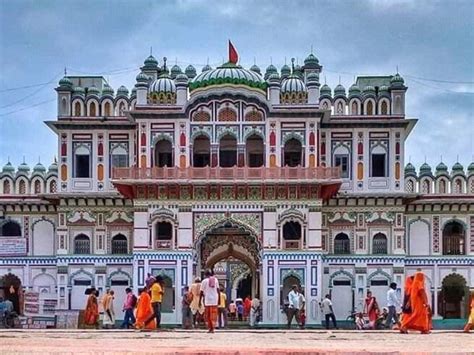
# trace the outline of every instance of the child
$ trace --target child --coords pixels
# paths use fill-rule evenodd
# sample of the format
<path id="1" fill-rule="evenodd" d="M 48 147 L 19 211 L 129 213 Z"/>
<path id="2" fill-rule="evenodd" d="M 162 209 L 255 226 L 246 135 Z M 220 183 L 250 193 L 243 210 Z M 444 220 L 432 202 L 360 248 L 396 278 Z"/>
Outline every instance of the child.
<path id="1" fill-rule="evenodd" d="M 355 319 L 356 329 L 359 330 L 364 330 L 365 328 L 365 321 L 363 316 L 363 312 L 362 314 L 361 312 L 357 314 Z"/>
<path id="2" fill-rule="evenodd" d="M 243 321 L 244 307 L 243 303 L 242 302 L 238 302 L 237 305 L 237 309 L 238 319 L 239 321 Z"/>
<path id="3" fill-rule="evenodd" d="M 303 329 L 305 328 L 306 316 L 305 312 L 305 308 L 304 307 L 300 309 L 299 319 L 300 321 L 300 328 Z"/>
<path id="4" fill-rule="evenodd" d="M 474 292 L 471 292 L 471 293 L 470 312 L 468 320 L 464 328 L 464 332 L 467 333 L 469 333 L 472 328 L 473 330 L 474 326 Z"/>

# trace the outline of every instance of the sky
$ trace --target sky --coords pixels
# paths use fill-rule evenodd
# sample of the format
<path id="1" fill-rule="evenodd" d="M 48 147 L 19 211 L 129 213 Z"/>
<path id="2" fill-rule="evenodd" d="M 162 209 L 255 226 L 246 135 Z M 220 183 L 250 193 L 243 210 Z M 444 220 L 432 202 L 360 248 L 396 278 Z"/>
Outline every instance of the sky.
<path id="1" fill-rule="evenodd" d="M 152 48 L 153 54 L 161 62 L 165 55 L 170 65 L 179 64 L 183 69 L 190 63 L 199 69 L 208 62 L 214 67 L 222 63 L 227 54 L 227 39 L 231 39 L 239 51 L 241 65 L 248 68 L 255 62 L 264 70 L 271 62 L 279 68 L 293 57 L 301 64 L 312 48 L 323 67 L 321 81 L 333 88 L 340 82 L 348 89 L 357 75 L 393 75 L 398 69 L 408 87 L 406 107 L 407 116 L 419 119 L 406 144 L 406 160 L 418 167 L 426 160 L 433 168 L 442 159 L 450 167 L 458 160 L 466 167 L 474 158 L 474 0 L 429 1 L 389 0 L 290 1 L 264 0 L 255 1 L 239 0 L 226 1 L 182 0 L 175 1 L 127 0 L 61 0 L 53 1 L 0 0 L 0 166 L 9 160 L 17 167 L 24 159 L 31 167 L 39 161 L 48 166 L 57 152 L 57 137 L 43 122 L 56 119 L 57 107 L 55 88 L 66 67 L 69 75 L 104 75 L 115 90 L 121 85 L 132 88 L 140 67 Z"/>

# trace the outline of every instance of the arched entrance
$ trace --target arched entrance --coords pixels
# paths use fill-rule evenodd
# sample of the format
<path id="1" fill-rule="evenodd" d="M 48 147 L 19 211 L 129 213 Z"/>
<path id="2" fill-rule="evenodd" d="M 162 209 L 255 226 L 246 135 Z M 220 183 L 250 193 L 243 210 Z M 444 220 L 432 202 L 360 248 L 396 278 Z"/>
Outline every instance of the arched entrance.
<path id="1" fill-rule="evenodd" d="M 466 281 L 460 274 L 450 274 L 443 279 L 442 284 L 442 288 L 440 292 L 439 303 L 438 305 L 439 313 L 444 319 L 461 318 L 466 317 L 468 312 L 469 292 Z"/>
<path id="2" fill-rule="evenodd" d="M 9 273 L 0 278 L 0 296 L 4 298 L 5 300 L 9 300 L 13 303 L 13 307 L 15 311 L 19 314 L 23 314 L 23 291 L 20 278 L 13 274 Z"/>

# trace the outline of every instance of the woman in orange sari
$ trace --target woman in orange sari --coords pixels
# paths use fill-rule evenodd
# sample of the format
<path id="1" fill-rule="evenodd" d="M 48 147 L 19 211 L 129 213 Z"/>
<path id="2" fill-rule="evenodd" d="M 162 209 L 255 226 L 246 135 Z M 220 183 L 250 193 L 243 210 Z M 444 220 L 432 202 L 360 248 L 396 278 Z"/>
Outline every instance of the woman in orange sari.
<path id="1" fill-rule="evenodd" d="M 422 332 L 422 334 L 426 334 L 430 332 L 429 315 L 429 305 L 425 289 L 424 276 L 423 272 L 417 272 L 409 289 L 409 307 L 406 307 L 406 313 L 403 314 L 402 322 L 400 330 L 401 333 L 407 333 L 408 330 L 417 330 Z M 405 289 L 408 287 L 405 284 Z"/>
<path id="2" fill-rule="evenodd" d="M 145 325 L 145 321 L 147 321 L 154 313 L 151 303 L 151 298 L 146 289 L 144 288 L 140 290 L 140 295 L 137 302 L 136 313 L 136 320 L 135 327 L 138 329 L 156 329 L 156 323 L 155 319 L 150 321 Z"/>
<path id="3" fill-rule="evenodd" d="M 94 287 L 88 291 L 89 293 L 84 314 L 84 323 L 89 326 L 91 326 L 98 327 L 99 313 L 98 303 L 97 298 L 97 292 Z"/>

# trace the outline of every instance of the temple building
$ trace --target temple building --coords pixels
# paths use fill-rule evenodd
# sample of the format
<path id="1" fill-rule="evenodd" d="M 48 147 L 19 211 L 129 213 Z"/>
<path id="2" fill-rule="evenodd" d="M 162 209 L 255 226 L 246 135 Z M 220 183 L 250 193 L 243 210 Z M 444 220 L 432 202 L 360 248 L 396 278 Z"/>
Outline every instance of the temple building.
<path id="1" fill-rule="evenodd" d="M 406 114 L 405 97 L 408 88 L 400 74 L 381 76 L 358 76 L 348 90 L 340 83 L 333 89 L 319 81 L 324 67 L 312 52 L 301 65 L 268 66 L 264 72 L 256 65 L 244 69 L 234 58 L 217 68 L 169 67 L 165 57 L 159 61 L 151 55 L 144 61 L 131 92 L 123 85 L 115 91 L 102 76 L 64 76 L 57 87 L 57 116 L 46 123 L 57 135 L 57 159 L 46 169 L 39 161 L 32 170 L 25 162 L 16 168 L 8 161 L 0 174 L 0 287 L 22 312 L 22 289 L 40 293 L 37 314 L 51 313 L 50 304 L 61 310 L 76 310 L 85 308 L 84 290 L 93 285 L 101 291 L 114 288 L 116 313 L 120 319 L 125 287 L 143 288 L 148 273 L 165 276 L 164 324 L 180 324 L 182 290 L 207 268 L 214 269 L 230 300 L 249 295 L 262 299 L 263 325 L 285 324 L 284 304 L 291 285 L 299 284 L 306 297 L 308 326 L 322 323 L 318 304 L 327 292 L 332 295 L 336 317 L 343 320 L 354 310 L 362 310 L 365 293 L 369 288 L 384 307 L 388 285 L 395 281 L 402 293 L 405 278 L 420 269 L 426 274 L 428 295 L 436 319 L 464 318 L 468 313 L 468 292 L 474 288 L 474 162 L 465 169 L 458 161 L 450 169 L 442 162 L 433 170 L 426 162 L 418 170 L 405 160 L 405 143 L 417 121 Z"/>

